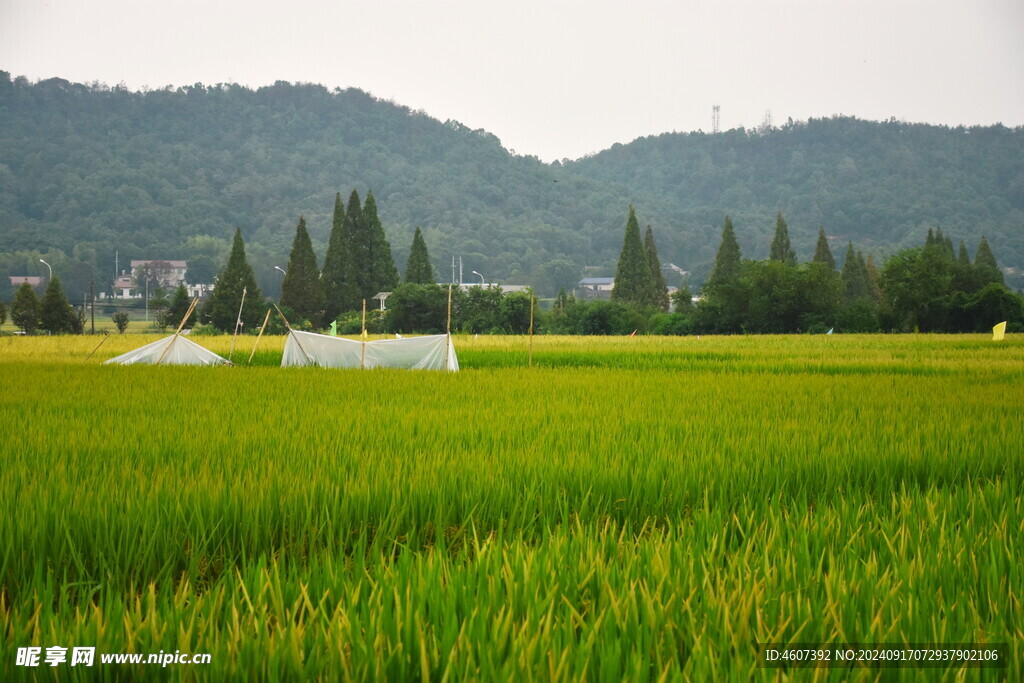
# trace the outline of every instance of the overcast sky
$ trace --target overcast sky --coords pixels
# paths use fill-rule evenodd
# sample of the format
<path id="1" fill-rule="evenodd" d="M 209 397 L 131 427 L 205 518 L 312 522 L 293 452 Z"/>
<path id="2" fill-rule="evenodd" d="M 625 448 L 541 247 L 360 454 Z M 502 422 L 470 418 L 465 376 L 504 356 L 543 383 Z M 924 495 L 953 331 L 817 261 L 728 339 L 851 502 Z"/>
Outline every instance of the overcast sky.
<path id="1" fill-rule="evenodd" d="M 627 0 L 359 0 L 247 0 L 0 0 L 0 69 L 35 80 L 52 77 L 136 88 L 236 82 L 255 87 L 282 80 L 320 83 L 329 87 L 357 87 L 444 120 L 451 118 L 498 135 L 505 147 L 549 161 L 582 156 L 643 135 L 712 128 L 712 105 L 721 105 L 720 128 L 757 127 L 770 109 L 775 123 L 837 114 L 949 124 L 1024 124 L 1024 0 Z"/>

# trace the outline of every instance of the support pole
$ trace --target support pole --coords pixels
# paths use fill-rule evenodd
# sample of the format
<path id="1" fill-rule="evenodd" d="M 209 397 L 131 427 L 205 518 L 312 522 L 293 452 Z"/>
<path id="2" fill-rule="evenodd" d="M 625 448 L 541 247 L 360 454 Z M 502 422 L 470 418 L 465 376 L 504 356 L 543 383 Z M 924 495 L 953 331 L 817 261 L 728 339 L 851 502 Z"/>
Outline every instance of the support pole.
<path id="1" fill-rule="evenodd" d="M 91 330 L 91 334 L 95 334 L 95 285 L 94 281 L 90 281 L 90 286 Z"/>
<path id="2" fill-rule="evenodd" d="M 268 308 L 264 321 L 261 327 L 260 331 L 249 358 L 247 364 L 251 365 L 251 363 L 260 340 L 265 330 L 271 314 L 271 310 Z"/>
<path id="3" fill-rule="evenodd" d="M 532 368 L 533 347 L 534 325 L 534 295 L 531 290 L 531 306 L 530 315 L 529 338 L 529 358 L 528 367 Z"/>
<path id="4" fill-rule="evenodd" d="M 88 360 L 91 356 L 95 354 L 95 353 L 109 337 L 109 332 L 104 332 L 105 336 L 100 342 L 93 350 L 84 360 Z"/>
<path id="5" fill-rule="evenodd" d="M 294 331 L 277 304 L 274 302 L 274 307 L 277 311 L 283 322 L 286 328 L 290 333 L 294 333 Z M 297 336 L 294 336 L 296 343 L 310 365 L 316 365 L 303 348 Z"/>
<path id="6" fill-rule="evenodd" d="M 195 298 L 192 302 L 185 315 L 184 315 L 171 340 L 165 348 L 158 359 L 156 365 L 160 364 L 167 353 L 174 344 L 185 324 L 198 303 L 199 299 Z"/>
<path id="7" fill-rule="evenodd" d="M 247 288 L 243 287 L 243 294 L 239 309 L 231 345 L 228 361 L 231 362 L 234 348 L 237 337 L 238 331 L 242 324 L 241 317 L 247 292 Z"/>
<path id="8" fill-rule="evenodd" d="M 451 313 L 452 291 L 452 287 L 450 284 L 448 292 L 447 314 L 446 327 L 446 336 L 445 359 L 445 368 L 446 372 L 449 371 L 451 338 L 450 328 L 451 324 Z"/>
<path id="9" fill-rule="evenodd" d="M 366 300 L 362 299 L 362 320 L 361 343 L 362 343 L 361 350 L 361 358 L 360 369 L 365 369 L 365 352 L 367 331 L 366 330 Z"/>

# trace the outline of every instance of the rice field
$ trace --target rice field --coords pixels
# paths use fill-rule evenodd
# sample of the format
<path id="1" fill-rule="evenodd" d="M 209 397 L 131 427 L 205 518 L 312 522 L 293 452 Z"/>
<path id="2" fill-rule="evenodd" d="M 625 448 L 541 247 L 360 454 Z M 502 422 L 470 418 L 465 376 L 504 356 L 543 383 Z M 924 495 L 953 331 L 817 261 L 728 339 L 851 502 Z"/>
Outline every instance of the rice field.
<path id="1" fill-rule="evenodd" d="M 4 679 L 54 680 L 54 668 L 16 666 L 18 648 L 91 646 L 99 653 L 209 653 L 209 664 L 67 666 L 59 668 L 59 680 L 727 680 L 1015 680 L 1024 668 L 1024 503 L 1024 338 L 995 343 L 983 335 L 535 338 L 532 369 L 523 337 L 455 337 L 461 373 L 280 368 L 283 337 L 264 337 L 250 367 L 245 364 L 255 338 L 239 337 L 232 368 L 112 367 L 101 362 L 161 336 L 114 335 L 86 362 L 99 338 L 0 337 L 2 448 L 0 463 L 0 658 Z M 757 643 L 1006 643 L 1005 668 L 764 668 Z M 194 337 L 195 341 L 227 357 L 231 337 Z"/>

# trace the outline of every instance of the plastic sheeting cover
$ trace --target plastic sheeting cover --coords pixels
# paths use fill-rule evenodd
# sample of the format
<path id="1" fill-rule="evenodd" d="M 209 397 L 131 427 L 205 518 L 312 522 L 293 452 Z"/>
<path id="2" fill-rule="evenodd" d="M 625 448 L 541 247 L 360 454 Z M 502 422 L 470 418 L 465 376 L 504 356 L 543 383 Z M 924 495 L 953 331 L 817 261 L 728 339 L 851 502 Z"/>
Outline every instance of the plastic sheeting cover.
<path id="1" fill-rule="evenodd" d="M 447 356 L 447 371 L 459 371 L 459 366 L 455 351 L 448 335 L 438 335 L 410 338 L 378 340 L 363 342 L 343 338 L 292 330 L 287 337 L 281 367 L 312 365 L 335 368 L 394 368 L 444 370 Z"/>
<path id="2" fill-rule="evenodd" d="M 170 343 L 170 348 L 160 361 L 162 365 L 214 365 L 227 364 L 227 360 L 180 335 L 176 337 L 172 335 L 108 360 L 103 364 L 156 364 Z"/>

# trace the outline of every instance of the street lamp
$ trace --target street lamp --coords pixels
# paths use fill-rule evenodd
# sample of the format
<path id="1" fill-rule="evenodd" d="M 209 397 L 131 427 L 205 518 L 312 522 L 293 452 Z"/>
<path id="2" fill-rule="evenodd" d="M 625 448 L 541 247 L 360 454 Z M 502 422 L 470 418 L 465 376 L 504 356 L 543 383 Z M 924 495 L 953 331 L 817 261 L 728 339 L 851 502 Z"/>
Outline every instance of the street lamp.
<path id="1" fill-rule="evenodd" d="M 52 267 L 44 260 L 40 258 L 39 262 L 45 265 L 46 265 L 49 270 L 49 280 L 52 280 Z"/>
<path id="2" fill-rule="evenodd" d="M 474 270 L 475 271 L 471 271 L 472 273 L 473 274 L 478 275 L 481 279 L 481 286 L 482 288 L 485 284 L 484 276 L 480 273 L 479 272 Z"/>
<path id="3" fill-rule="evenodd" d="M 275 269 L 279 271 L 284 275 L 287 275 L 286 271 L 280 267 L 275 265 L 274 268 Z"/>

